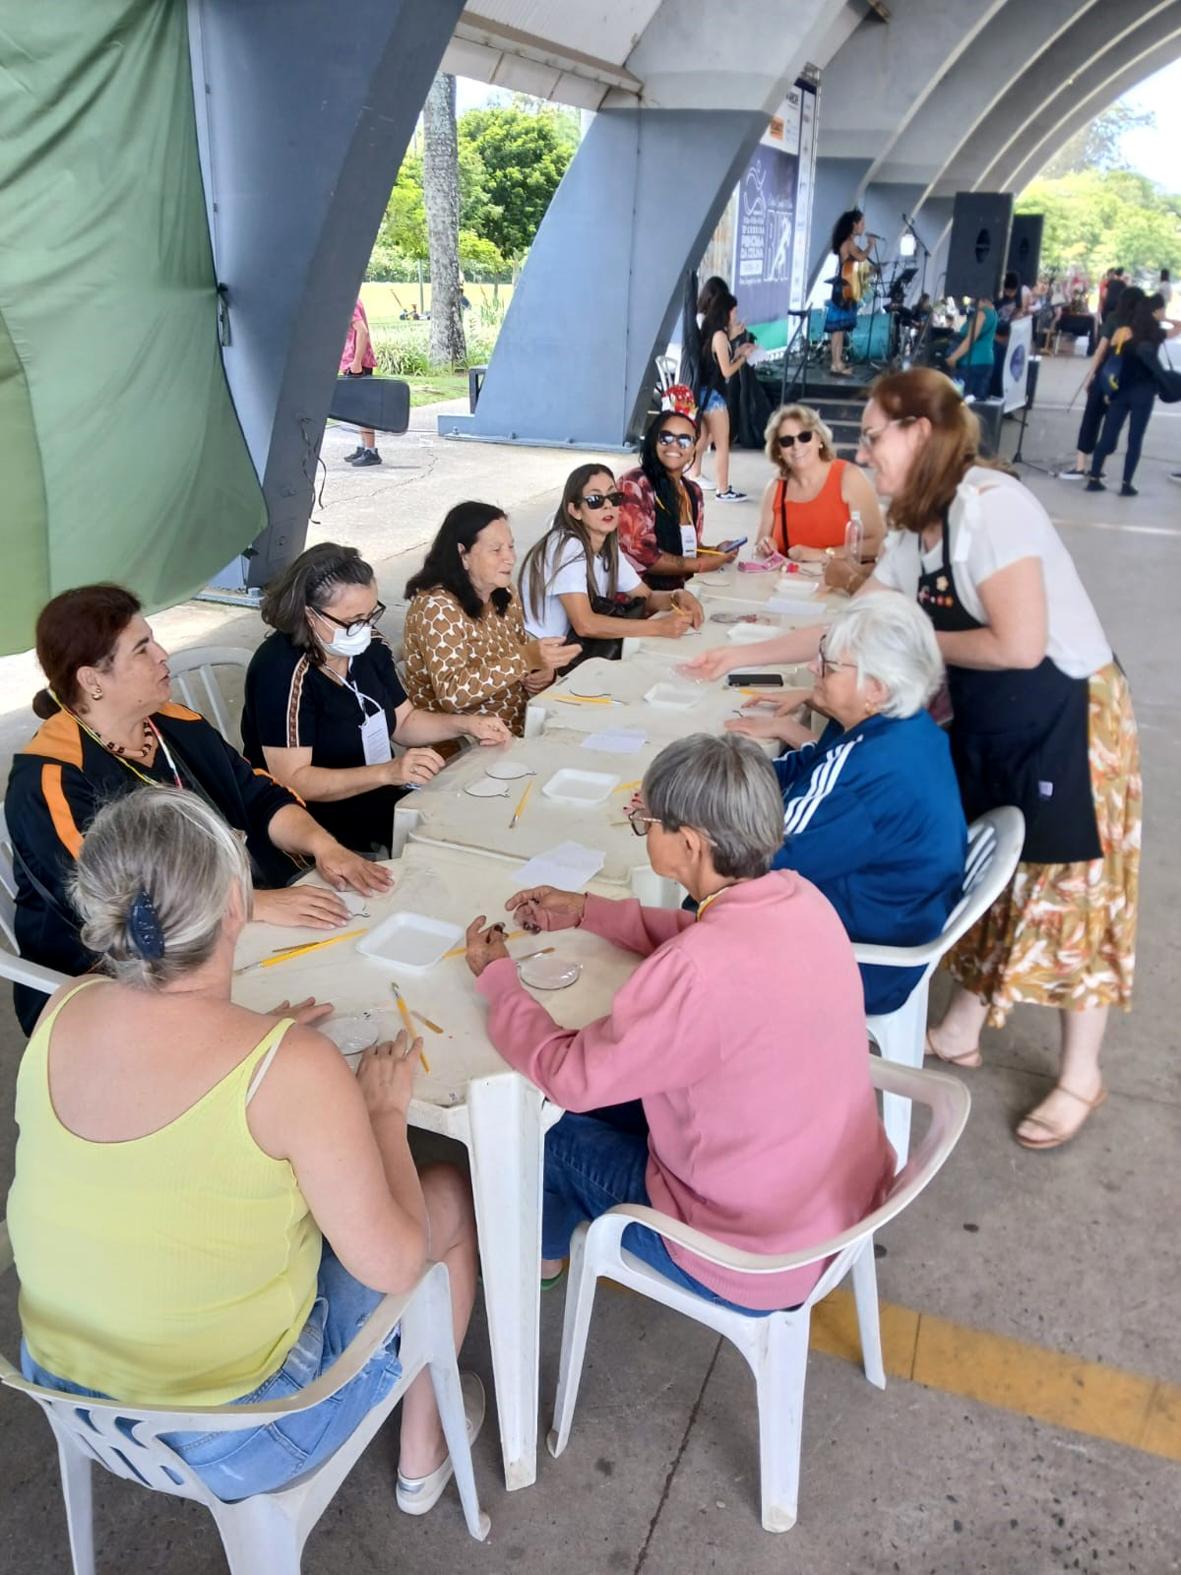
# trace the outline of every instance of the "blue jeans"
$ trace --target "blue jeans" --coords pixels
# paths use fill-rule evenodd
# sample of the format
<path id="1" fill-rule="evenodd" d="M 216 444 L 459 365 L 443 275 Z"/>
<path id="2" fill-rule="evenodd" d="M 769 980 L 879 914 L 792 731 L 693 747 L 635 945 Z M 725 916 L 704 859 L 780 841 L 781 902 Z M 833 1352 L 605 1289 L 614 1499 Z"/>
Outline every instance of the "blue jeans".
<path id="1" fill-rule="evenodd" d="M 699 412 L 703 416 L 727 408 L 726 399 L 715 389 L 710 389 L 703 392 Z"/>
<path id="2" fill-rule="evenodd" d="M 988 399 L 993 375 L 992 364 L 987 365 L 978 365 L 960 366 L 955 369 L 960 375 L 963 382 L 965 395 L 971 395 L 977 400 Z"/>
<path id="3" fill-rule="evenodd" d="M 648 1156 L 648 1131 L 638 1102 L 583 1115 L 567 1114 L 547 1133 L 544 1172 L 543 1257 L 555 1260 L 566 1255 L 573 1230 L 585 1220 L 593 1220 L 618 1203 L 650 1204 L 645 1179 Z M 707 1301 L 753 1317 L 768 1316 L 768 1311 L 741 1307 L 704 1286 L 672 1260 L 663 1238 L 645 1226 L 629 1225 L 623 1234 L 622 1245 L 668 1280 L 689 1289 Z"/>
<path id="4" fill-rule="evenodd" d="M 235 1432 L 183 1432 L 161 1435 L 218 1497 L 228 1502 L 275 1490 L 327 1459 L 349 1437 L 371 1409 L 387 1396 L 401 1375 L 397 1332 L 345 1387 L 310 1410 L 256 1428 Z M 301 1334 L 280 1367 L 254 1391 L 232 1403 L 240 1405 L 285 1399 L 298 1394 L 337 1360 L 382 1297 L 353 1278 L 324 1243 L 316 1299 Z M 35 1361 L 22 1340 L 21 1367 L 26 1378 L 45 1387 L 83 1396 L 108 1397 L 48 1372 Z"/>

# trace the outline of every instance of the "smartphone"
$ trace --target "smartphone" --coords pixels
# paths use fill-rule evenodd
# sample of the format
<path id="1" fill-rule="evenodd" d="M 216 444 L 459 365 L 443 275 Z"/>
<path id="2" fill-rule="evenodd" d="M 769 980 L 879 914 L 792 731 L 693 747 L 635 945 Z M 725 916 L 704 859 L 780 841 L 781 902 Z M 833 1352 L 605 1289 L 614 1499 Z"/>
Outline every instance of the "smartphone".
<path id="1" fill-rule="evenodd" d="M 727 686 L 739 688 L 770 687 L 784 687 L 784 676 L 779 673 L 755 672 L 742 672 L 734 671 L 727 675 Z"/>
<path id="2" fill-rule="evenodd" d="M 735 552 L 747 543 L 748 537 L 744 537 L 723 542 L 719 544 L 718 551 L 724 553 L 728 553 Z"/>

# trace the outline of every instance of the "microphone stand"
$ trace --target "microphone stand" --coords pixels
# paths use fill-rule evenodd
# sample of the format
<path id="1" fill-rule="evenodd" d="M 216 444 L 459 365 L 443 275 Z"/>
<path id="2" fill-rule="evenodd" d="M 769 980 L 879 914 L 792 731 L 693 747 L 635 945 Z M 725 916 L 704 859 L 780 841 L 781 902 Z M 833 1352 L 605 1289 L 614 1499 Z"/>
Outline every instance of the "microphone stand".
<path id="1" fill-rule="evenodd" d="M 913 221 L 904 211 L 901 215 L 905 233 L 909 233 L 914 240 L 918 249 L 921 254 L 919 294 L 920 298 L 925 292 L 926 269 L 930 258 L 930 253 L 918 232 Z"/>
<path id="2" fill-rule="evenodd" d="M 873 334 L 880 301 L 882 265 L 876 255 L 877 247 L 882 238 L 875 235 L 870 238 L 873 244 L 871 248 L 875 255 L 869 260 L 872 271 L 872 285 L 873 293 L 869 326 L 865 356 L 865 363 L 873 369 L 881 371 L 883 367 L 873 360 Z"/>

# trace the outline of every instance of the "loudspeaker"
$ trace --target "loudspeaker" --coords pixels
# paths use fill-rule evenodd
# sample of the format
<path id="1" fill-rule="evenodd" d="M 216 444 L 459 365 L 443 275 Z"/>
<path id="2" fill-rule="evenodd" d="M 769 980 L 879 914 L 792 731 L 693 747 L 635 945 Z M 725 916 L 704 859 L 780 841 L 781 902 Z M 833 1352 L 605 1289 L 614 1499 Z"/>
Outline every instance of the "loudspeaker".
<path id="1" fill-rule="evenodd" d="M 1017 272 L 1021 284 L 1032 289 L 1037 285 L 1040 269 L 1040 250 L 1043 234 L 1044 214 L 1015 214 L 1012 221 L 1006 265 L 1006 271 Z"/>
<path id="2" fill-rule="evenodd" d="M 958 192 L 955 196 L 946 278 L 946 293 L 957 298 L 967 297 L 975 299 L 985 294 L 995 300 L 1000 291 L 1008 250 L 1014 199 L 1009 193 Z"/>

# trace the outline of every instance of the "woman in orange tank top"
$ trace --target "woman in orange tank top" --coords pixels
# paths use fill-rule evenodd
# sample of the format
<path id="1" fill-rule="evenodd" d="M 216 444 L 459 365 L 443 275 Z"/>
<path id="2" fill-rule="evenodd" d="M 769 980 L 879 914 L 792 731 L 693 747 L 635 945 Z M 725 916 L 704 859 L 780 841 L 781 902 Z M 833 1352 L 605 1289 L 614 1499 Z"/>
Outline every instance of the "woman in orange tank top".
<path id="1" fill-rule="evenodd" d="M 856 466 L 836 457 L 831 432 L 814 409 L 803 405 L 787 405 L 775 411 L 766 426 L 766 453 L 777 472 L 763 493 L 756 555 L 767 556 L 774 550 L 797 561 L 823 559 L 844 548 L 846 526 L 854 509 L 860 513 L 863 529 L 862 558 L 875 560 L 885 533 L 881 512 L 870 481 Z"/>

